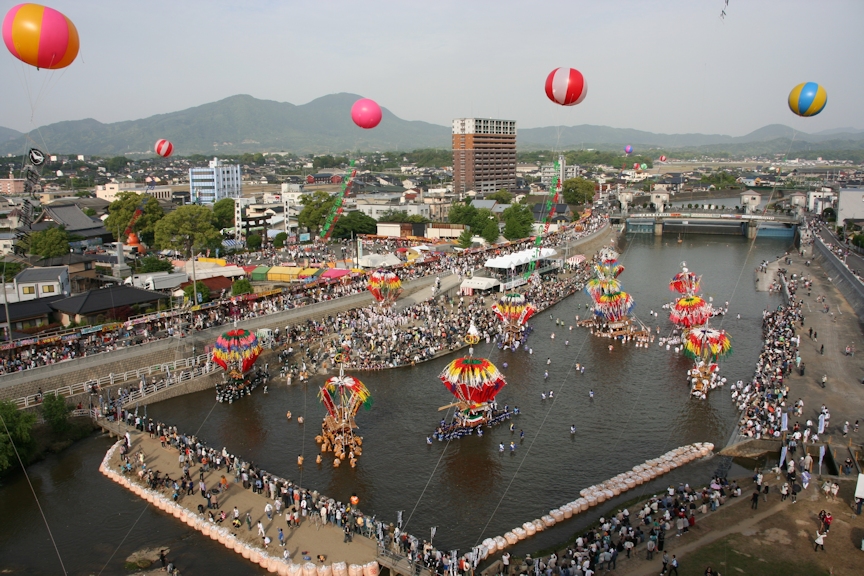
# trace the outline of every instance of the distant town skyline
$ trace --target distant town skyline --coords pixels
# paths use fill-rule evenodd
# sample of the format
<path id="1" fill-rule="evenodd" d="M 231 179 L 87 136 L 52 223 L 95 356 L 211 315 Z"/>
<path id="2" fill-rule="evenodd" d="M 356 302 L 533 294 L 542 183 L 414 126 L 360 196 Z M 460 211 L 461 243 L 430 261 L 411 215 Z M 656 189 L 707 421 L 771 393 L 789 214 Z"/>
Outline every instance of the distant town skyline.
<path id="1" fill-rule="evenodd" d="M 864 1 L 825 0 L 817 5 L 803 0 L 725 1 L 659 0 L 551 1 L 530 7 L 513 0 L 410 2 L 306 2 L 199 0 L 121 3 L 104 0 L 48 0 L 75 23 L 82 41 L 78 59 L 64 71 L 34 70 L 3 50 L 0 66 L 5 86 L 0 126 L 25 132 L 53 122 L 90 118 L 109 123 L 176 111 L 240 94 L 300 105 L 330 93 L 353 92 L 373 99 L 400 117 L 447 126 L 457 117 L 491 117 L 517 120 L 519 128 L 589 124 L 667 133 L 713 133 L 741 136 L 767 124 L 780 123 L 808 133 L 845 127 L 864 128 L 864 114 L 858 102 L 864 83 L 856 67 L 864 42 L 857 28 L 864 19 Z M 558 66 L 578 68 L 586 78 L 589 93 L 582 104 L 565 108 L 548 101 L 543 89 L 546 75 Z M 828 104 L 819 116 L 801 119 L 790 112 L 785 100 L 796 83 L 815 81 L 827 88 Z M 3 15 L 19 1 L 0 1 Z"/>

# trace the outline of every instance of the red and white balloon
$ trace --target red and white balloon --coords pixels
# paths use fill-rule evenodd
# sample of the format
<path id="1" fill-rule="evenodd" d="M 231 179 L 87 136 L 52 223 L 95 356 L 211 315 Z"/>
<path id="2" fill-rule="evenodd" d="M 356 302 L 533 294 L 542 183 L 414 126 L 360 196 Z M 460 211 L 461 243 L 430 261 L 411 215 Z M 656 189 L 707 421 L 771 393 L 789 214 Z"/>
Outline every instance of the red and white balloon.
<path id="1" fill-rule="evenodd" d="M 571 68 L 557 68 L 550 73 L 546 80 L 545 87 L 546 93 L 548 98 L 559 105 L 568 106 L 572 106 L 582 102 L 587 94 L 587 84 L 582 74 L 578 70 Z"/>
<path id="2" fill-rule="evenodd" d="M 661 155 L 659 159 L 662 162 L 666 162 L 667 158 L 665 155 Z"/>
<path id="3" fill-rule="evenodd" d="M 165 139 L 161 139 L 156 142 L 154 149 L 157 154 L 162 157 L 168 157 L 172 154 L 174 149 L 173 144 L 169 141 Z"/>

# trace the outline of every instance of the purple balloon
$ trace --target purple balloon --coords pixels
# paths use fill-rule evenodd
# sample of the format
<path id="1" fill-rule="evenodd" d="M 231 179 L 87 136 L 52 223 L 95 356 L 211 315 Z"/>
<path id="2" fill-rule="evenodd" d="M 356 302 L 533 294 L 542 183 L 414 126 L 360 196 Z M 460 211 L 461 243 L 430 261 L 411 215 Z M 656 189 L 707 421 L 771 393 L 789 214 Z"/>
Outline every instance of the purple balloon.
<path id="1" fill-rule="evenodd" d="M 632 149 L 633 150 L 631 145 L 626 145 L 624 149 L 625 153 L 628 154 L 632 153 Z"/>

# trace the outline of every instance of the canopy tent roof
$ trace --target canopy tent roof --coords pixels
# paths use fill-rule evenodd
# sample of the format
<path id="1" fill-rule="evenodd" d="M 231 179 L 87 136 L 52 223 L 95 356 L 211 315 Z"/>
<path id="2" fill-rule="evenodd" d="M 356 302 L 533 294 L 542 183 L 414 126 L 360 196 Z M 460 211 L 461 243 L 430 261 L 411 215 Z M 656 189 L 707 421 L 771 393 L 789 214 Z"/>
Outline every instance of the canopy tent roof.
<path id="1" fill-rule="evenodd" d="M 495 257 L 490 259 L 485 262 L 484 266 L 489 268 L 510 269 L 522 265 L 527 264 L 535 260 L 549 258 L 557 254 L 556 250 L 549 248 L 540 248 L 538 257 L 538 249 L 528 249 L 502 256 Z"/>
<path id="2" fill-rule="evenodd" d="M 482 277 L 475 276 L 475 277 L 464 279 L 460 286 L 460 289 L 469 288 L 479 290 L 487 290 L 499 285 L 501 284 L 498 279 Z"/>
<path id="3" fill-rule="evenodd" d="M 359 261 L 360 266 L 367 268 L 374 268 L 392 266 L 401 264 L 402 262 L 399 258 L 392 254 L 383 255 L 377 254 L 368 254 L 360 258 Z"/>
<path id="4" fill-rule="evenodd" d="M 338 278 L 347 275 L 351 274 L 351 270 L 344 269 L 330 268 L 325 271 L 322 275 L 322 277 L 327 278 Z"/>
<path id="5" fill-rule="evenodd" d="M 585 261 L 586 257 L 581 254 L 576 255 L 572 256 L 566 260 L 566 263 L 572 265 L 577 265 Z"/>

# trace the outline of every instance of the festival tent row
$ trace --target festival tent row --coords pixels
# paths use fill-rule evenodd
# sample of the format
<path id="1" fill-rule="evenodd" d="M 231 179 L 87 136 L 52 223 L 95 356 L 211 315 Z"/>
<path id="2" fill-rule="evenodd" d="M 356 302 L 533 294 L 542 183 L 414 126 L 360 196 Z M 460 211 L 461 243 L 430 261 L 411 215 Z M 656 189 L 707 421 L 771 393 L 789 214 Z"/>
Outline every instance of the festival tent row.
<path id="1" fill-rule="evenodd" d="M 493 257 L 485 262 L 484 267 L 490 268 L 505 269 L 509 270 L 519 266 L 525 265 L 538 260 L 548 259 L 554 257 L 557 253 L 554 249 L 548 248 L 535 249 L 531 248 L 502 256 Z"/>

